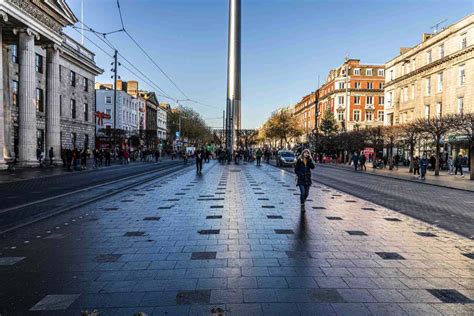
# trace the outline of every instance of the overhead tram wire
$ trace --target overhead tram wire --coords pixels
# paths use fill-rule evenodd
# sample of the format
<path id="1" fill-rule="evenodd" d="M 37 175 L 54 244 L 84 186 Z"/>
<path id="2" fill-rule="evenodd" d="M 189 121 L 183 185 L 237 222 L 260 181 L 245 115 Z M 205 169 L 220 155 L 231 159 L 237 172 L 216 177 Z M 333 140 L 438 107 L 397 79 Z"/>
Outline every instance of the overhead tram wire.
<path id="1" fill-rule="evenodd" d="M 134 43 L 147 57 L 158 69 L 173 85 L 186 99 L 190 99 L 184 92 L 170 77 L 155 61 L 146 51 L 127 30 L 124 25 L 119 0 L 116 0 L 117 6 L 119 13 L 122 28 L 124 32 Z"/>
<path id="2" fill-rule="evenodd" d="M 106 36 L 114 33 L 123 32 L 127 34 L 134 42 L 147 56 L 163 73 L 176 87 L 182 93 L 186 96 L 186 100 L 181 101 L 190 102 L 212 108 L 220 108 L 217 106 L 211 105 L 194 100 L 187 97 L 181 89 L 172 80 L 146 52 L 126 30 L 124 27 L 123 20 L 118 0 L 117 2 L 118 7 L 121 21 L 122 29 L 117 30 L 105 33 L 97 31 L 82 21 L 78 19 L 78 22 L 82 24 L 86 31 L 93 33 L 96 37 L 111 49 L 115 51 L 115 50 L 119 51 L 115 47 Z M 146 75 L 124 56 L 118 51 L 118 55 L 145 78 L 151 82 L 150 87 L 157 89 L 164 94 L 155 94 L 158 96 L 163 97 L 176 102 L 177 98 L 171 96 L 167 93 L 159 86 L 156 84 Z M 122 66 L 133 74 L 138 78 L 141 78 L 129 68 L 124 65 L 120 65 Z M 89 38 L 86 37 L 88 40 L 101 50 L 105 51 Z M 76 27 L 72 28 L 78 31 Z M 114 57 L 107 53 L 112 58 Z"/>
<path id="3" fill-rule="evenodd" d="M 118 55 L 132 67 L 137 71 L 144 77 L 150 81 L 150 83 L 154 81 L 151 79 L 146 75 L 122 54 L 116 49 L 116 48 L 106 37 L 107 34 L 110 34 L 118 31 L 111 32 L 107 33 L 102 33 L 95 30 L 83 22 L 79 20 L 78 20 L 81 24 L 87 28 L 86 30 L 91 32 L 92 33 L 100 40 L 104 43 L 110 48 L 115 51 L 116 50 L 118 51 Z M 169 94 L 164 91 L 161 87 L 154 83 L 153 82 L 153 86 L 157 89 L 163 93 L 158 96 L 164 97 L 171 100 L 176 100 L 176 98 L 171 97 Z M 130 71 L 130 69 L 124 65 L 120 65 L 125 68 Z M 135 74 L 138 79 L 140 77 Z M 91 41 L 90 38 L 89 41 Z"/>
<path id="4" fill-rule="evenodd" d="M 190 98 L 170 77 L 155 61 L 147 52 L 137 41 L 127 30 L 125 27 L 122 14 L 119 0 L 116 0 L 118 10 L 121 24 L 123 32 L 132 40 L 135 44 L 160 71 L 176 88 L 187 100 L 185 101 L 196 103 L 194 104 L 199 104 L 204 106 L 216 108 L 220 108 L 219 107 L 199 102 Z"/>
<path id="5" fill-rule="evenodd" d="M 84 39 L 85 38 L 106 55 L 111 58 L 115 57 L 114 56 L 108 52 L 102 47 L 95 42 L 90 38 L 84 35 Z M 145 83 L 151 88 L 157 89 L 157 88 L 161 89 L 152 81 L 145 76 L 144 75 L 145 79 L 140 79 Z M 123 67 L 133 74 L 136 78 L 140 78 L 140 76 L 132 70 L 125 65 L 120 65 Z M 157 96 L 163 97 L 174 101 L 175 99 L 167 95 L 165 95 L 157 94 Z M 73 28 L 74 30 L 80 34 L 81 34 L 78 30 L 77 28 Z M 110 47 L 112 48 L 110 49 L 116 49 L 114 48 Z"/>

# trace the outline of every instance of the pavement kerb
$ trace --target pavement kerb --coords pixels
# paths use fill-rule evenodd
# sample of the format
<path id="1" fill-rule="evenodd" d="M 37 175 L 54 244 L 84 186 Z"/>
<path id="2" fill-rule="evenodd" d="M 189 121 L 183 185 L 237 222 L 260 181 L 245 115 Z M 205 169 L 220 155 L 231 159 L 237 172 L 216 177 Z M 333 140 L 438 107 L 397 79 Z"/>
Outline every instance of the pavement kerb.
<path id="1" fill-rule="evenodd" d="M 406 178 L 393 176 L 389 175 L 385 175 L 372 173 L 366 173 L 362 171 L 361 171 L 363 174 L 380 177 L 384 177 L 405 181 L 416 183 L 441 187 L 458 190 L 469 192 L 474 192 L 474 180 L 473 183 L 473 190 L 460 188 L 458 187 L 454 187 L 446 185 L 427 182 L 411 180 Z M 336 166 L 329 164 L 316 164 L 316 168 L 318 166 L 344 170 L 349 168 L 347 168 L 343 166 Z"/>

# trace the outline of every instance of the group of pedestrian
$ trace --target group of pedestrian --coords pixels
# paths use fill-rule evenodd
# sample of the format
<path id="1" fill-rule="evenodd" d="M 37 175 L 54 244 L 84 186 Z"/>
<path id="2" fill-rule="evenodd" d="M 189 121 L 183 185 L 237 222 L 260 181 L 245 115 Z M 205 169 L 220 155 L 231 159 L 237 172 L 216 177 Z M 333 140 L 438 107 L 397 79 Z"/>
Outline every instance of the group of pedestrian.
<path id="1" fill-rule="evenodd" d="M 351 160 L 355 170 L 357 172 L 358 170 L 365 171 L 367 170 L 366 165 L 367 158 L 365 154 L 362 152 L 361 151 L 360 155 L 358 151 L 355 151 L 353 155 Z"/>
<path id="2" fill-rule="evenodd" d="M 76 170 L 83 170 L 87 168 L 87 160 L 90 155 L 89 150 L 85 148 L 79 150 L 75 146 L 72 150 L 68 148 L 61 152 L 61 157 L 63 165 L 63 168 L 69 171 Z M 50 152 L 50 158 L 52 156 L 51 161 L 54 157 L 54 152 L 51 147 Z"/>

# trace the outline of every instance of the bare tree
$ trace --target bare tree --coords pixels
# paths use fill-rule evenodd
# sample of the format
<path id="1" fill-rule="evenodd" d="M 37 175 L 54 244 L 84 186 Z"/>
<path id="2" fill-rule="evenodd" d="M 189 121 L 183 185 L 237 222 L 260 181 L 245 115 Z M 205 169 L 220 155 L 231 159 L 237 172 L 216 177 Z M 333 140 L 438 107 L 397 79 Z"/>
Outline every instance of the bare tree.
<path id="1" fill-rule="evenodd" d="M 399 126 L 385 126 L 384 128 L 383 126 L 383 131 L 384 141 L 387 147 L 388 154 L 389 168 L 391 171 L 393 168 L 393 148 L 397 142 L 400 136 L 400 132 L 401 130 Z"/>
<path id="2" fill-rule="evenodd" d="M 373 168 L 377 167 L 376 166 L 376 158 L 379 149 L 383 147 L 383 131 L 384 131 L 383 127 L 379 126 L 375 126 L 370 128 L 366 130 L 366 138 L 367 144 L 373 147 L 374 149 L 374 155 L 372 163 L 373 163 Z"/>
<path id="3" fill-rule="evenodd" d="M 426 119 L 419 119 L 415 121 L 416 126 L 419 128 L 420 132 L 424 133 L 430 136 L 435 146 L 435 156 L 436 160 L 435 165 L 435 176 L 439 176 L 440 165 L 439 162 L 441 145 L 444 138 L 453 128 L 456 128 L 456 116 L 451 115 L 447 115 L 442 117 L 434 117 Z"/>
<path id="4" fill-rule="evenodd" d="M 409 173 L 413 173 L 413 169 L 414 153 L 416 144 L 420 134 L 420 129 L 416 124 L 412 123 L 408 124 L 406 124 L 401 126 L 401 142 L 409 147 L 409 156 L 410 160 L 409 169 Z"/>
<path id="5" fill-rule="evenodd" d="M 454 124 L 453 130 L 455 135 L 460 137 L 463 142 L 468 145 L 469 151 L 469 162 L 470 176 L 470 180 L 474 180 L 474 113 L 469 113 L 467 114 L 460 114 L 453 116 Z"/>

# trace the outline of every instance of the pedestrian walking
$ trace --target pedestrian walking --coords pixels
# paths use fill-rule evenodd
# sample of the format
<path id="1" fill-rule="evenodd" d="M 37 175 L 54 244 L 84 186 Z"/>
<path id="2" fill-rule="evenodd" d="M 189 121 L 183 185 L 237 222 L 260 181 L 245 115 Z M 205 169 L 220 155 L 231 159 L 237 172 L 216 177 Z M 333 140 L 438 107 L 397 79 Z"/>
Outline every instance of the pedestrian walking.
<path id="1" fill-rule="evenodd" d="M 362 152 L 359 159 L 360 167 L 361 172 L 362 170 L 366 171 L 366 157 Z"/>
<path id="2" fill-rule="evenodd" d="M 182 150 L 182 155 L 184 163 L 185 164 L 187 164 L 188 158 L 188 157 L 187 153 L 185 149 Z"/>
<path id="3" fill-rule="evenodd" d="M 427 155 L 423 155 L 421 159 L 419 165 L 420 163 L 420 179 L 425 180 L 426 173 L 428 166 L 429 162 L 426 156 Z"/>
<path id="4" fill-rule="evenodd" d="M 257 166 L 261 166 L 261 164 L 262 152 L 260 148 L 258 148 L 256 152 L 256 164 Z"/>
<path id="5" fill-rule="evenodd" d="M 87 149 L 84 148 L 80 153 L 80 157 L 81 169 L 82 170 L 86 169 L 87 163 L 88 154 Z"/>
<path id="6" fill-rule="evenodd" d="M 128 165 L 127 164 L 129 163 L 129 159 L 130 155 L 129 150 L 124 150 L 123 153 L 124 160 L 124 164 Z"/>
<path id="7" fill-rule="evenodd" d="M 105 157 L 105 166 L 110 166 L 111 160 L 111 153 L 109 148 L 107 148 L 104 155 Z"/>
<path id="8" fill-rule="evenodd" d="M 295 165 L 295 173 L 297 177 L 297 185 L 300 190 L 300 202 L 301 212 L 305 212 L 305 202 L 309 194 L 309 190 L 312 183 L 311 176 L 311 170 L 315 168 L 315 165 L 311 157 L 311 152 L 307 149 L 305 149 L 300 156 L 299 156 Z"/>
<path id="9" fill-rule="evenodd" d="M 447 160 L 448 170 L 448 174 L 451 175 L 453 174 L 455 169 L 454 165 L 454 161 L 450 155 Z"/>
<path id="10" fill-rule="evenodd" d="M 48 155 L 49 155 L 50 165 L 51 166 L 53 165 L 54 157 L 54 151 L 53 147 L 50 147 Z"/>
<path id="11" fill-rule="evenodd" d="M 195 157 L 196 163 L 196 173 L 198 174 L 202 174 L 202 168 L 204 156 L 204 154 L 203 150 L 199 149 L 196 152 L 196 159 Z"/>
<path id="12" fill-rule="evenodd" d="M 454 165 L 455 167 L 455 175 L 457 175 L 457 172 L 460 171 L 460 176 L 463 177 L 464 177 L 462 167 L 463 162 L 463 158 L 462 154 L 459 154 L 455 161 Z"/>
<path id="13" fill-rule="evenodd" d="M 352 157 L 352 161 L 354 166 L 355 171 L 357 172 L 358 168 L 359 159 L 359 155 L 357 151 L 355 151 Z"/>
<path id="14" fill-rule="evenodd" d="M 416 156 L 413 161 L 413 173 L 416 177 L 417 174 L 419 177 L 420 173 L 420 160 L 418 156 Z"/>
<path id="15" fill-rule="evenodd" d="M 42 152 L 40 148 L 38 147 L 36 151 L 36 157 L 39 163 L 39 166 L 42 167 Z"/>

